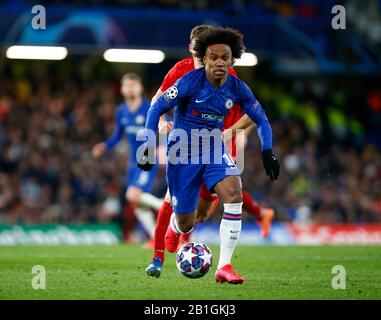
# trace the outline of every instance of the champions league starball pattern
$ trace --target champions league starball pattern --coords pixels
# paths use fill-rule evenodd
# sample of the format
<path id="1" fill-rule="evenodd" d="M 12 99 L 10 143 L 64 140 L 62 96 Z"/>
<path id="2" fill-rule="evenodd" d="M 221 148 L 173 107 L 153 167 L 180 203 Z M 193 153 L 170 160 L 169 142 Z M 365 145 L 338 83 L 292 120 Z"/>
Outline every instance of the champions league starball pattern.
<path id="1" fill-rule="evenodd" d="M 203 277 L 210 269 L 212 265 L 213 256 L 211 250 L 205 245 L 201 243 L 194 242 L 190 242 L 183 245 L 178 251 L 176 257 L 176 264 L 179 271 L 185 276 L 192 279 Z"/>

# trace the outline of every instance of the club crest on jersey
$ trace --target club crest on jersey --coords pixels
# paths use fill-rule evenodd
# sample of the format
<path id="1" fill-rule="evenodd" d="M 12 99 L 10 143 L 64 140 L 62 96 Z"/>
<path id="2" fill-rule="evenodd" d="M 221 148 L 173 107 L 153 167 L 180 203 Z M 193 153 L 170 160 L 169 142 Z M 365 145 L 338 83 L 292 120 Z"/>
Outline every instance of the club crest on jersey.
<path id="1" fill-rule="evenodd" d="M 229 110 L 233 107 L 234 104 L 232 99 L 227 99 L 225 103 L 225 107 L 228 111 Z"/>
<path id="2" fill-rule="evenodd" d="M 175 99 L 178 95 L 178 90 L 176 86 L 172 86 L 166 90 L 164 94 L 164 97 L 167 102 L 169 102 L 169 100 L 171 100 Z"/>

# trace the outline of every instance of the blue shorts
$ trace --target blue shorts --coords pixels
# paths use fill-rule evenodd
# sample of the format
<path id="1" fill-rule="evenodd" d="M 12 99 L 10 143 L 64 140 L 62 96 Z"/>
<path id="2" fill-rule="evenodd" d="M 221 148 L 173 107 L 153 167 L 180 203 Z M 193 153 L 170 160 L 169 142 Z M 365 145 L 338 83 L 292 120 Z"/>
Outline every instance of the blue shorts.
<path id="1" fill-rule="evenodd" d="M 140 189 L 144 192 L 150 192 L 152 188 L 158 169 L 158 165 L 153 165 L 153 167 L 151 171 L 145 171 L 137 167 L 136 163 L 131 163 L 130 162 L 128 172 L 127 170 L 126 184 L 127 188 L 132 186 Z"/>
<path id="2" fill-rule="evenodd" d="M 190 213 L 196 210 L 199 197 L 199 193 L 202 182 L 204 181 L 208 189 L 212 190 L 217 183 L 229 176 L 240 176 L 239 170 L 231 159 L 227 161 L 225 160 L 226 154 L 220 163 L 202 164 L 172 164 L 167 161 L 167 170 L 166 174 L 167 178 L 167 182 L 171 198 L 172 208 L 176 214 L 181 214 Z"/>

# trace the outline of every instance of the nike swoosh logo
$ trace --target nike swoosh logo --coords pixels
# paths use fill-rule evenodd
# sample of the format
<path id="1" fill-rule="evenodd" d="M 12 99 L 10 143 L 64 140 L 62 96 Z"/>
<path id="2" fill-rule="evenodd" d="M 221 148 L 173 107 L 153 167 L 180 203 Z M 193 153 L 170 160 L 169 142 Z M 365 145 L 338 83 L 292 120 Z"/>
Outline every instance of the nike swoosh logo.
<path id="1" fill-rule="evenodd" d="M 240 231 L 230 231 L 230 233 L 238 233 Z"/>
<path id="2" fill-rule="evenodd" d="M 201 103 L 207 101 L 205 100 L 200 100 L 196 99 L 195 102 L 197 103 Z"/>
<path id="3" fill-rule="evenodd" d="M 275 160 L 277 160 L 277 158 L 273 156 L 271 157 Z"/>

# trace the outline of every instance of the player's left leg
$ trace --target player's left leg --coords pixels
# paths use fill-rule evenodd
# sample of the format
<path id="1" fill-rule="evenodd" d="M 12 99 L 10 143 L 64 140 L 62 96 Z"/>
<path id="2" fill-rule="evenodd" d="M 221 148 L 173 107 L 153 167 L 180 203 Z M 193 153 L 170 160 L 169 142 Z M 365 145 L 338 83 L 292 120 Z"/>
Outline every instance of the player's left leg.
<path id="1" fill-rule="evenodd" d="M 229 176 L 216 184 L 214 188 L 217 193 L 224 204 L 224 214 L 223 214 L 220 226 L 220 256 L 215 278 L 217 282 L 226 282 L 234 284 L 243 284 L 244 278 L 235 273 L 231 265 L 231 259 L 241 231 L 242 200 L 241 185 L 240 177 L 234 176 Z"/>
<path id="2" fill-rule="evenodd" d="M 234 284 L 241 284 L 245 280 L 235 272 L 231 265 L 231 259 L 241 231 L 242 201 L 242 188 L 240 174 L 238 169 L 229 155 L 224 153 L 222 163 L 215 163 L 207 165 L 203 177 L 206 185 L 210 190 L 214 189 L 217 193 L 219 198 L 224 203 L 224 213 L 221 220 L 220 229 L 220 256 L 215 278 L 217 282 L 226 282 Z"/>

